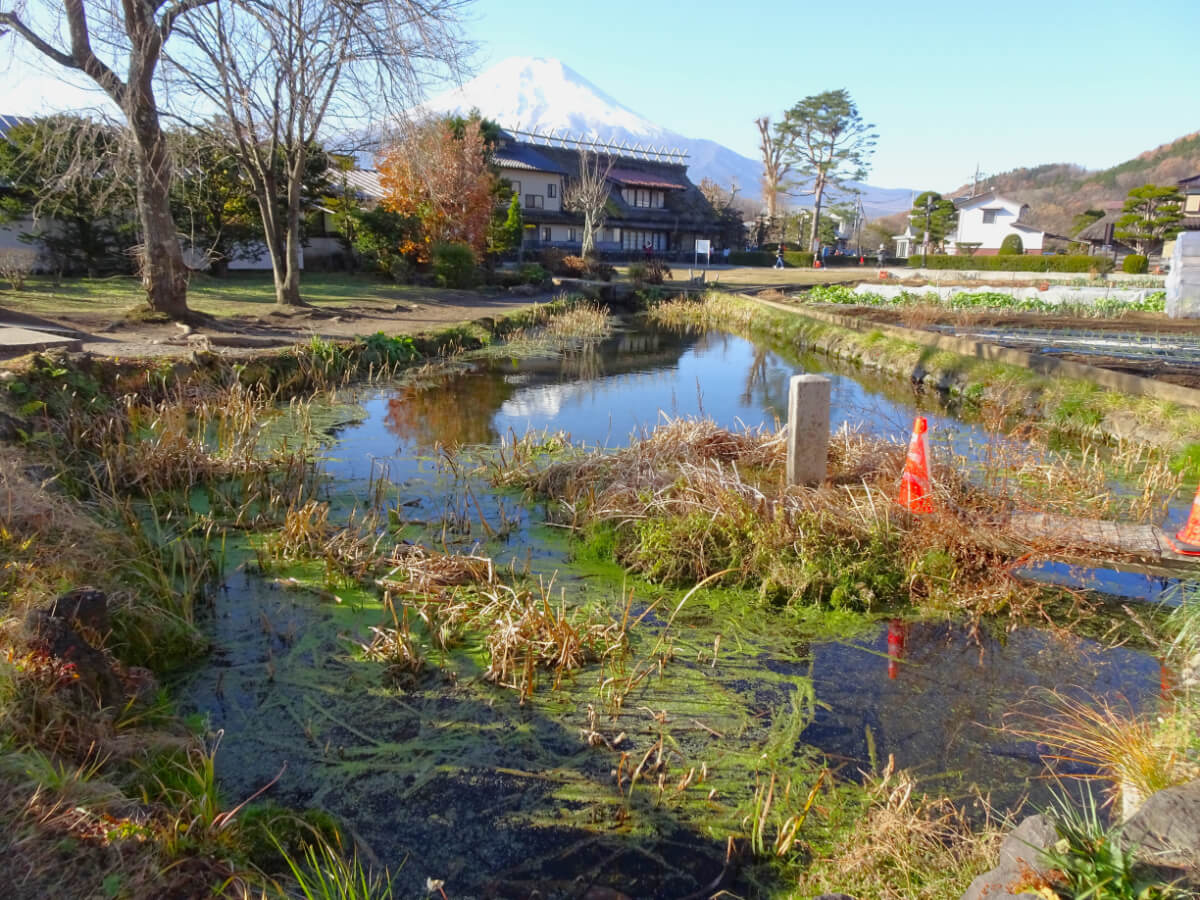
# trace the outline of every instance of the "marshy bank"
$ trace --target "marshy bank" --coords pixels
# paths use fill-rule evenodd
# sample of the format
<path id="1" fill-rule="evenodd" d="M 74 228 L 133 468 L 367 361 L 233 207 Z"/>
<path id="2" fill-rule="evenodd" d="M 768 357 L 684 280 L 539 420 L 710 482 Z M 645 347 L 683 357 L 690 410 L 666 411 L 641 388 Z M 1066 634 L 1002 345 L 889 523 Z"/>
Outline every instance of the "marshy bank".
<path id="1" fill-rule="evenodd" d="M 27 517 L 10 517 L 6 595 L 15 611 L 85 582 L 108 592 L 110 625 L 93 638 L 119 681 L 147 685 L 103 710 L 48 657 L 10 659 L 10 815 L 16 853 L 41 865 L 29 886 L 54 884 L 60 842 L 74 841 L 80 892 L 144 897 L 201 885 L 246 892 L 282 890 L 295 870 L 330 869 L 325 847 L 393 881 L 399 896 L 601 896 L 803 895 L 836 886 L 866 896 L 951 896 L 987 865 L 998 828 L 977 792 L 988 794 L 997 816 L 1046 799 L 1045 746 L 1028 736 L 1053 691 L 1135 714 L 1161 711 L 1158 653 L 1173 628 L 1156 608 L 1013 576 L 1044 548 L 987 523 L 1007 505 L 1154 519 L 1176 486 L 1148 455 L 1056 452 L 895 384 L 834 370 L 835 439 L 830 482 L 815 492 L 783 489 L 777 425 L 790 374 L 831 364 L 721 332 L 630 328 L 578 307 L 573 321 L 539 312 L 520 339 L 478 354 L 419 360 L 408 343 L 377 340 L 377 352 L 314 343 L 270 378 L 248 365 L 237 384 L 149 376 L 120 403 L 65 364 L 24 378 L 26 414 L 26 450 L 46 486 L 14 466 L 5 485 L 26 492 Z M 920 521 L 891 505 L 911 415 L 931 404 L 943 514 Z M 1063 778 L 1104 769 L 1096 760 L 1051 762 Z M 46 814 L 66 797 L 87 823 Z"/>

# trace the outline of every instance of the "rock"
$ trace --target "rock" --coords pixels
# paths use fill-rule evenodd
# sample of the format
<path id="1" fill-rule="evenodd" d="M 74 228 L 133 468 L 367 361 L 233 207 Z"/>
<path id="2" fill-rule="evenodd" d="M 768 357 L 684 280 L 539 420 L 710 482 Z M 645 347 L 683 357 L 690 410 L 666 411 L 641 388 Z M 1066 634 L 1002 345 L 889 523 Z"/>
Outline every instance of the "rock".
<path id="1" fill-rule="evenodd" d="M 31 646 L 62 662 L 73 666 L 77 685 L 87 699 L 105 706 L 113 705 L 123 700 L 125 691 L 109 657 L 90 642 L 99 642 L 109 629 L 106 594 L 90 588 L 82 588 L 63 594 L 50 607 L 32 611 L 25 621 Z"/>
<path id="2" fill-rule="evenodd" d="M 1036 894 L 1025 892 L 1015 894 L 1011 892 L 1010 887 L 1019 883 L 1027 871 L 1043 872 L 1038 859 L 1039 851 L 1050 847 L 1057 839 L 1057 833 L 1051 821 L 1043 815 L 1034 815 L 1023 820 L 1004 840 L 1000 848 L 998 864 L 993 870 L 977 876 L 960 900 L 1010 900 L 1015 897 L 1024 900 L 1039 900 Z"/>
<path id="3" fill-rule="evenodd" d="M 72 590 L 60 596 L 51 606 L 49 612 L 51 616 L 65 619 L 78 627 L 89 629 L 101 636 L 106 635 L 110 629 L 110 625 L 107 606 L 107 596 L 101 591 L 86 587 Z"/>
<path id="4" fill-rule="evenodd" d="M 1121 832 L 1122 843 L 1133 848 L 1137 859 L 1141 862 L 1154 867 L 1176 870 L 1175 875 L 1183 875 L 1191 882 L 1200 881 L 1200 778 L 1186 784 L 1164 789 L 1150 796 L 1124 825 Z"/>

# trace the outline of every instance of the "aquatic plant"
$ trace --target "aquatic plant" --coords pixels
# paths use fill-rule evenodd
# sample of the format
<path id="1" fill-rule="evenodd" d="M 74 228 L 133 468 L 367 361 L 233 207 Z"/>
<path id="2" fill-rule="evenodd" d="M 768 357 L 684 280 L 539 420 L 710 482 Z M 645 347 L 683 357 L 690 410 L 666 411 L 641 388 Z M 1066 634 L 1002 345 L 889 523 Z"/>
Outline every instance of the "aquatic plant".
<path id="1" fill-rule="evenodd" d="M 1091 897 L 1109 900 L 1169 900 L 1191 896 L 1191 892 L 1166 883 L 1150 870 L 1138 865 L 1133 848 L 1121 840 L 1119 826 L 1106 826 L 1091 794 L 1086 794 L 1080 806 L 1058 793 L 1047 812 L 1060 839 L 1038 855 L 1048 870 L 1045 876 L 1030 872 L 1022 884 L 1017 886 L 1057 900 L 1086 900 Z"/>
<path id="2" fill-rule="evenodd" d="M 295 888 L 305 900 L 389 900 L 393 895 L 392 876 L 386 869 L 381 873 L 374 873 L 364 866 L 356 852 L 347 859 L 326 841 L 305 842 L 302 856 L 298 859 L 281 845 L 275 843 L 291 874 Z"/>

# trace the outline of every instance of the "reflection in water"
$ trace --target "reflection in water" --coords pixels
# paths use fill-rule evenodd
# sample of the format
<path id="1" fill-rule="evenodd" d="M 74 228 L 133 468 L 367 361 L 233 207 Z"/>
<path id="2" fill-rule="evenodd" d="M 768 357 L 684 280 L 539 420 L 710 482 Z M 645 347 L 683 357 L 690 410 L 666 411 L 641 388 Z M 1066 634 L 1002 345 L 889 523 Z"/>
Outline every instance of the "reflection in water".
<path id="1" fill-rule="evenodd" d="M 888 677 L 893 680 L 898 676 L 899 664 L 904 658 L 905 642 L 907 637 L 908 625 L 902 619 L 894 618 L 889 621 L 887 637 Z"/>
<path id="2" fill-rule="evenodd" d="M 898 767 L 914 769 L 926 777 L 946 778 L 955 783 L 990 785 L 999 804 L 1008 802 L 1028 789 L 1027 782 L 1044 774 L 1042 757 L 1033 743 L 1011 738 L 1000 728 L 1022 701 L 1051 688 L 1081 698 L 1093 696 L 1140 711 L 1156 704 L 1163 674 L 1155 658 L 1128 648 L 1106 648 L 1085 638 L 1061 637 L 1029 628 L 995 635 L 941 623 L 906 623 L 894 618 L 871 637 L 853 642 L 815 644 L 809 666 L 794 665 L 798 672 L 811 673 L 820 707 L 802 738 L 834 756 L 854 763 L 849 770 L 868 764 L 873 751 L 881 760 L 893 754 Z M 772 660 L 770 668 L 786 672 L 792 664 Z M 886 658 L 887 678 L 882 672 L 881 655 Z"/>
<path id="3" fill-rule="evenodd" d="M 479 360 L 469 373 L 457 372 L 423 388 L 397 387 L 388 399 L 387 429 L 405 441 L 427 451 L 435 444 L 488 443 L 512 430 L 518 435 L 547 428 L 568 432 L 575 440 L 601 444 L 623 443 L 631 433 L 654 427 L 662 413 L 673 417 L 708 416 L 725 427 L 773 426 L 785 416 L 789 377 L 808 371 L 824 371 L 832 379 L 833 428 L 846 424 L 876 434 L 903 435 L 918 405 L 910 387 L 895 382 L 870 384 L 857 374 L 853 377 L 828 372 L 828 361 L 785 355 L 720 331 L 686 334 L 669 330 L 620 331 L 609 338 L 575 347 L 553 357 Z M 935 420 L 946 428 L 958 425 L 944 416 Z"/>
<path id="4" fill-rule="evenodd" d="M 440 379 L 435 390 L 423 385 L 401 387 L 387 402 L 386 428 L 399 438 L 410 442 L 421 448 L 430 449 L 436 444 L 452 447 L 464 444 L 492 443 L 497 437 L 493 422 L 494 413 L 517 389 L 502 378 L 480 378 L 472 373 L 455 372 Z"/>

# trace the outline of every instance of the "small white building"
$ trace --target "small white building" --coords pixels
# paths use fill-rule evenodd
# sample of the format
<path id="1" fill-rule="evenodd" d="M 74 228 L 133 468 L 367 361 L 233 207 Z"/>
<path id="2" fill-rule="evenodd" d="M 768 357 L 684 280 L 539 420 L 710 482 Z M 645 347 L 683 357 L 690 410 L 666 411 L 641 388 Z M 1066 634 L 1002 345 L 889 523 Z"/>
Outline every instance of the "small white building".
<path id="1" fill-rule="evenodd" d="M 956 244 L 978 244 L 973 253 L 980 255 L 996 255 L 1005 237 L 1014 234 L 1020 236 L 1025 254 L 1042 255 L 1046 232 L 1026 220 L 1030 206 L 1005 198 L 992 191 L 970 197 L 954 199 L 954 204 L 958 211 L 958 221 L 956 229 L 946 240 L 947 252 L 956 253 Z"/>
<path id="2" fill-rule="evenodd" d="M 906 258 L 920 253 L 923 239 L 922 235 L 917 234 L 910 220 L 906 225 L 904 232 L 891 237 L 895 244 L 895 256 L 899 258 Z"/>

